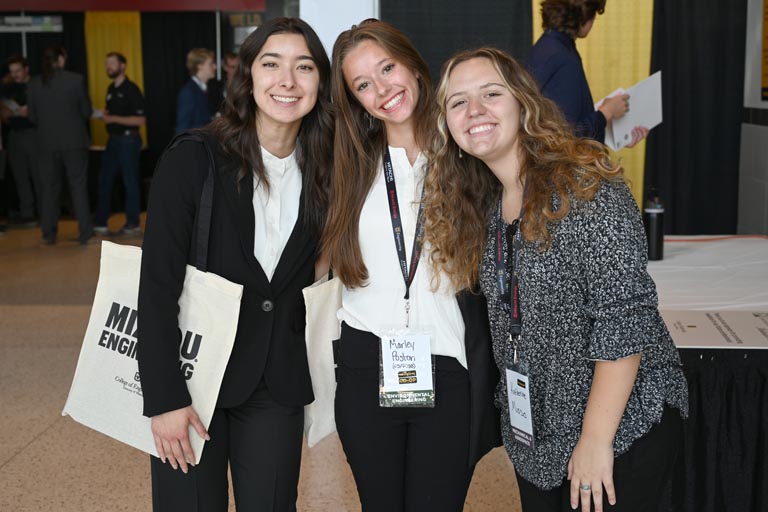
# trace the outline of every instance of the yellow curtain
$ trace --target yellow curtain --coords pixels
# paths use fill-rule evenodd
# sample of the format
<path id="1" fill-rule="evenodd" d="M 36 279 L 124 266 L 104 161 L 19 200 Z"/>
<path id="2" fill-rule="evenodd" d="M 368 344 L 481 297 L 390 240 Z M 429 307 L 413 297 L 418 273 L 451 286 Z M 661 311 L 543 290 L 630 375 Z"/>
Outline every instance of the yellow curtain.
<path id="1" fill-rule="evenodd" d="M 95 109 L 105 109 L 106 92 L 111 80 L 106 74 L 105 66 L 106 54 L 113 51 L 123 54 L 127 59 L 126 75 L 144 92 L 140 16 L 140 12 L 85 12 L 85 31 L 89 94 Z M 107 138 L 107 133 L 103 121 L 94 118 L 91 122 L 92 144 L 96 146 L 105 146 Z M 146 145 L 146 130 L 143 126 L 140 131 L 144 145 Z"/>
<path id="2" fill-rule="evenodd" d="M 650 69 L 653 11 L 653 0 L 608 1 L 604 14 L 598 16 L 590 33 L 587 38 L 577 40 L 577 47 L 582 59 L 589 85 L 596 102 L 619 87 L 628 88 L 648 76 Z M 624 148 L 613 155 L 620 158 L 632 191 L 637 201 L 641 205 L 644 182 L 645 150 L 645 140 L 633 148 Z M 534 43 L 543 32 L 541 24 L 540 0 L 533 0 Z"/>

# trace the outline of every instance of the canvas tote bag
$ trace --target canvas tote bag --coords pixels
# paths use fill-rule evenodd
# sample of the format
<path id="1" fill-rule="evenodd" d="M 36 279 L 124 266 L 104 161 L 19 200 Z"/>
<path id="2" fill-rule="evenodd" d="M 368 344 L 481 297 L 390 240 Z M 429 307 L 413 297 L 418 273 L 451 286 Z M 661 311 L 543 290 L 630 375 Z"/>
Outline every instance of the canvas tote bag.
<path id="1" fill-rule="evenodd" d="M 341 298 L 342 284 L 339 278 L 328 279 L 328 275 L 303 290 L 306 309 L 306 342 L 309 367 L 315 400 L 305 407 L 305 421 L 304 428 L 309 448 L 312 447 L 325 437 L 336 431 L 334 412 L 334 405 L 336 386 L 335 367 L 332 342 L 340 337 L 340 322 L 337 318 L 337 312 L 341 307 Z"/>
<path id="2" fill-rule="evenodd" d="M 102 245 L 100 273 L 92 310 L 69 395 L 62 414 L 71 416 L 77 422 L 150 454 L 157 456 L 149 418 L 143 416 L 142 390 L 136 357 L 137 349 L 136 331 L 141 318 L 137 310 L 141 255 L 141 248 L 124 246 L 104 241 Z M 179 300 L 180 311 L 178 319 L 181 335 L 179 354 L 180 370 L 186 379 L 193 406 L 203 424 L 208 428 L 216 405 L 219 390 L 235 338 L 243 287 L 207 271 L 207 251 L 213 193 L 213 161 L 209 151 L 209 170 L 201 199 L 197 223 L 198 234 L 197 267 L 187 266 L 183 290 Z M 197 462 L 201 460 L 204 441 L 191 426 L 189 436 Z M 174 140 L 170 147 L 191 137 L 185 134 Z M 198 135 L 195 140 L 205 143 Z"/>

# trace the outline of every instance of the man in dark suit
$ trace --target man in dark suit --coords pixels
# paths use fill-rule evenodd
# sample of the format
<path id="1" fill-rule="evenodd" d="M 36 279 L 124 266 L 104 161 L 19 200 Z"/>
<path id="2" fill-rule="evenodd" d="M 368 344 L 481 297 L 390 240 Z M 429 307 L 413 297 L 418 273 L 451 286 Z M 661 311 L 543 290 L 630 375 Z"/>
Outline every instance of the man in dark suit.
<path id="1" fill-rule="evenodd" d="M 215 77 L 216 69 L 213 52 L 207 49 L 199 48 L 193 48 L 187 55 L 186 65 L 191 78 L 179 92 L 177 98 L 177 104 L 175 132 L 177 134 L 187 130 L 204 126 L 212 121 L 212 113 L 208 96 L 208 82 Z"/>
<path id="2" fill-rule="evenodd" d="M 79 225 L 79 242 L 84 245 L 93 235 L 87 188 L 88 151 L 90 140 L 87 123 L 92 111 L 83 75 L 64 70 L 67 54 L 63 47 L 55 45 L 44 50 L 42 75 L 33 78 L 30 82 L 28 92 L 29 120 L 37 126 L 39 154 L 39 170 L 42 189 L 41 225 L 44 243 L 50 245 L 56 243 L 62 181 L 61 168 L 65 170 L 70 189 L 73 209 Z"/>

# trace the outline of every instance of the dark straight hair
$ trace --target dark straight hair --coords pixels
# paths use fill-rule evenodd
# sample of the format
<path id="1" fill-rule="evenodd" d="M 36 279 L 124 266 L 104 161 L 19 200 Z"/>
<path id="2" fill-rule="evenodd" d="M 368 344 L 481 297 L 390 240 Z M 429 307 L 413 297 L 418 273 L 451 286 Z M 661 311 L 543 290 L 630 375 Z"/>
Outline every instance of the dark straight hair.
<path id="1" fill-rule="evenodd" d="M 67 53 L 64 47 L 60 45 L 51 45 L 44 50 L 42 60 L 42 80 L 44 84 L 48 83 L 57 68 L 58 68 L 57 63 L 60 56 L 64 56 L 66 59 Z"/>
<path id="2" fill-rule="evenodd" d="M 303 37 L 319 73 L 319 89 L 315 106 L 302 120 L 297 142 L 296 155 L 297 163 L 301 171 L 304 200 L 303 220 L 312 232 L 319 236 L 325 221 L 328 201 L 329 179 L 332 155 L 334 125 L 330 97 L 330 62 L 323 46 L 314 30 L 302 19 L 281 17 L 266 21 L 244 41 L 239 53 L 240 60 L 233 79 L 228 85 L 223 114 L 211 124 L 211 130 L 227 153 L 238 158 L 241 164 L 237 174 L 238 181 L 249 172 L 255 172 L 256 178 L 269 187 L 269 182 L 265 172 L 256 125 L 257 107 L 252 92 L 251 66 L 270 36 L 277 34 L 297 34 Z"/>

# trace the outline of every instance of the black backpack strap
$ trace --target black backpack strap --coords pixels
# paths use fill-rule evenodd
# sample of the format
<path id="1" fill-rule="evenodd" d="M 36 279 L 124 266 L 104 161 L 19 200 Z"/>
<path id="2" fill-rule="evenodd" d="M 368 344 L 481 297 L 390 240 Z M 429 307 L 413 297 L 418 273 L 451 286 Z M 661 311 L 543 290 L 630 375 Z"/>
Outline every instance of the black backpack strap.
<path id="1" fill-rule="evenodd" d="M 157 164 L 159 166 L 165 154 L 183 142 L 190 141 L 201 143 L 206 151 L 208 162 L 208 170 L 203 187 L 196 217 L 197 230 L 195 266 L 199 271 L 207 272 L 207 266 L 208 249 L 213 203 L 213 196 L 215 176 L 215 162 L 211 145 L 210 136 L 200 131 L 189 131 L 177 135 L 166 148 Z"/>

